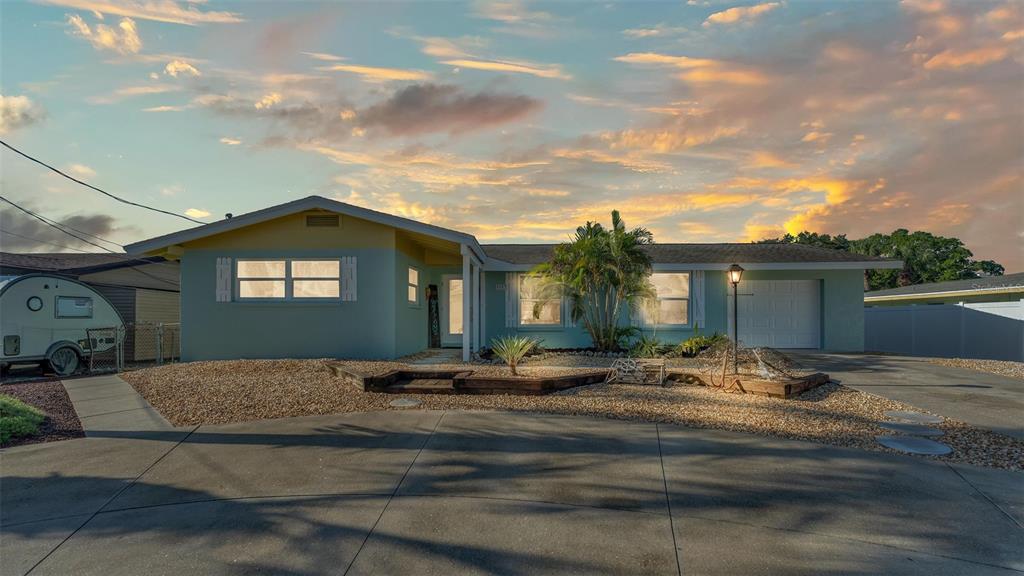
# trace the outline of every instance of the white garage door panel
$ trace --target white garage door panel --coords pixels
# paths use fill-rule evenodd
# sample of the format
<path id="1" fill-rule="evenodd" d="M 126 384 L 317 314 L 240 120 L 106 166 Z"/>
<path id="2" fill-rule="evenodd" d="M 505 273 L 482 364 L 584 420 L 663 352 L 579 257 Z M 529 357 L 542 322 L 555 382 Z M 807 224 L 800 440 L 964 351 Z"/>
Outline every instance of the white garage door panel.
<path id="1" fill-rule="evenodd" d="M 765 346 L 777 348 L 818 348 L 820 343 L 819 331 L 820 323 L 820 306 L 818 280 L 753 280 L 741 282 L 739 286 L 739 339 L 748 346 Z"/>

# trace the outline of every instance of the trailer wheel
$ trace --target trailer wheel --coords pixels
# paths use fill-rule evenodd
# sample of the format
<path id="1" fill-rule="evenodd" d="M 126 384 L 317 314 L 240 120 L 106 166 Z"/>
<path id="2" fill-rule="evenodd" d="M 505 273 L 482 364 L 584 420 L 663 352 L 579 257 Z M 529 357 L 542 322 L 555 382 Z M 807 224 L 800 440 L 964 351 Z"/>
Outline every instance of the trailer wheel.
<path id="1" fill-rule="evenodd" d="M 69 376 L 79 369 L 80 359 L 76 351 L 71 346 L 63 346 L 53 351 L 49 359 L 50 368 L 59 376 Z"/>

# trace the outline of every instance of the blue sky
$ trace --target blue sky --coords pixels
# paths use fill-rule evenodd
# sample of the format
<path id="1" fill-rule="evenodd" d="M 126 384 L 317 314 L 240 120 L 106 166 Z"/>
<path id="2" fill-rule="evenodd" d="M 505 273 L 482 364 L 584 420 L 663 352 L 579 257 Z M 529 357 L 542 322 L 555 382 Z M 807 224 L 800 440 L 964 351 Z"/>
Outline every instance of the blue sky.
<path id="1" fill-rule="evenodd" d="M 858 237 L 902 227 L 961 237 L 979 258 L 996 258 L 1011 271 L 1024 269 L 1024 111 L 1024 19 L 1019 2 L 730 2 L 697 0 L 672 2 L 446 3 L 191 2 L 167 0 L 47 0 L 0 4 L 0 108 L 4 140 L 111 192 L 207 221 L 317 194 L 474 233 L 484 242 L 559 241 L 586 219 L 607 220 L 609 210 L 619 208 L 628 224 L 649 226 L 659 241 L 742 241 L 806 229 Z M 117 204 L 4 151 L 0 157 L 4 195 L 47 216 L 125 243 L 179 229 L 188 222 Z M 0 240 L 8 250 L 58 250 L 20 236 L 82 248 L 82 244 L 4 210 Z"/>

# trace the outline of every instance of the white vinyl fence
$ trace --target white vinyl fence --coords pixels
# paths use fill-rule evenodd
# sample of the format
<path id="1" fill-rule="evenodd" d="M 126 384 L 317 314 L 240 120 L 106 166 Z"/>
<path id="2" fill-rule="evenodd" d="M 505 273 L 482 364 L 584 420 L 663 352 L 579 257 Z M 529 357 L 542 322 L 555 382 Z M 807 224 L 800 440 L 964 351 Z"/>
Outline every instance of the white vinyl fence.
<path id="1" fill-rule="evenodd" d="M 1024 361 L 1024 300 L 1009 302 L 970 303 L 955 304 L 866 307 L 865 312 L 865 350 L 916 356 L 951 357 Z"/>

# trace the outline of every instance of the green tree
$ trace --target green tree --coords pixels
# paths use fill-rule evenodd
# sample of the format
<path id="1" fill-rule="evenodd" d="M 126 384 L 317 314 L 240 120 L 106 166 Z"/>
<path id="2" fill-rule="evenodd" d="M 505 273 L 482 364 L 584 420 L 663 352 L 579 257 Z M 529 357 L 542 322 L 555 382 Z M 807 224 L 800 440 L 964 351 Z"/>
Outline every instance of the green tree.
<path id="1" fill-rule="evenodd" d="M 641 247 L 653 243 L 653 234 L 641 226 L 628 231 L 617 210 L 611 214 L 611 228 L 607 229 L 599 223 L 589 221 L 583 226 L 578 227 L 572 241 L 556 246 L 551 261 L 537 266 L 532 272 L 543 278 L 545 289 L 558 291 L 571 299 L 573 318 L 582 324 L 591 337 L 594 347 L 604 351 L 620 349 L 624 338 L 636 332 L 633 328 L 621 326 L 619 320 L 622 313 L 653 293 L 649 280 L 651 269 L 650 258 Z"/>
<path id="2" fill-rule="evenodd" d="M 865 290 L 876 290 L 916 284 L 975 278 L 984 275 L 1002 275 L 1005 267 L 992 260 L 973 260 L 973 254 L 958 238 L 938 236 L 927 232 L 917 231 L 912 233 L 905 229 L 899 229 L 889 234 L 875 234 L 859 240 L 847 240 L 845 235 L 833 236 L 808 232 L 802 232 L 796 236 L 788 234 L 780 238 L 762 240 L 763 243 L 799 243 L 849 251 L 865 255 L 900 259 L 905 263 L 901 270 L 886 269 L 865 271 Z"/>

